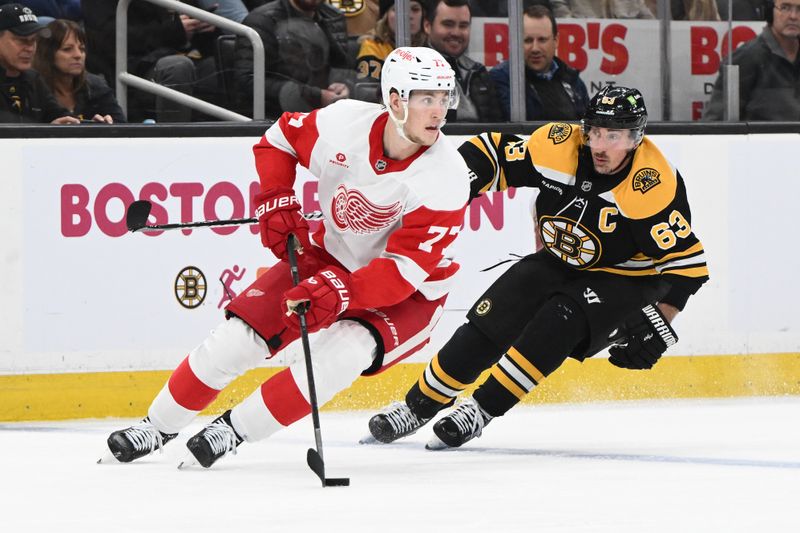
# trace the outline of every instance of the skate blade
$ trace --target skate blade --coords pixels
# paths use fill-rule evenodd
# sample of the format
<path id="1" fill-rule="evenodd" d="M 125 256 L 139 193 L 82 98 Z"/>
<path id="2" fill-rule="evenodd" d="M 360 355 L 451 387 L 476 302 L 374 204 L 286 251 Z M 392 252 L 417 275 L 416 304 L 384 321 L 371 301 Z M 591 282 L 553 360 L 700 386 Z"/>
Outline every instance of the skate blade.
<path id="1" fill-rule="evenodd" d="M 177 466 L 178 470 L 186 470 L 197 466 L 201 466 L 194 456 L 190 452 L 181 460 Z"/>
<path id="2" fill-rule="evenodd" d="M 106 450 L 100 458 L 96 462 L 96 464 L 122 464 L 122 462 L 117 459 L 110 451 Z"/>
<path id="3" fill-rule="evenodd" d="M 439 450 L 451 449 L 452 448 L 445 443 L 434 434 L 426 444 L 425 447 L 428 450 L 438 451 Z"/>
<path id="4" fill-rule="evenodd" d="M 383 444 L 383 443 L 375 438 L 372 434 L 368 434 L 359 439 L 358 443 L 364 445 L 368 445 Z"/>

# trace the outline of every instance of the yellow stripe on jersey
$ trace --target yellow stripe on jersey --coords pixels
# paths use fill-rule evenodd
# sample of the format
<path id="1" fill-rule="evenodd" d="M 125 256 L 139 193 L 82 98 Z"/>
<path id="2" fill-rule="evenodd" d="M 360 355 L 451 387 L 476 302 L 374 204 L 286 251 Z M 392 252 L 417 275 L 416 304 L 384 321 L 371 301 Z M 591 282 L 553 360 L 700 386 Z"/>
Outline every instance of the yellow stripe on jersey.
<path id="1" fill-rule="evenodd" d="M 481 194 L 489 191 L 497 179 L 498 171 L 497 173 L 498 163 L 494 156 L 486 145 L 483 135 L 471 138 L 468 142 L 475 146 L 491 164 L 493 173 L 493 179 L 480 189 Z"/>
<path id="2" fill-rule="evenodd" d="M 541 172 L 545 169 L 549 169 L 559 173 L 574 176 L 577 169 L 577 160 L 575 156 L 582 142 L 579 125 L 560 123 L 551 123 L 540 127 L 531 134 L 527 144 L 527 150 L 535 168 Z"/>
<path id="3" fill-rule="evenodd" d="M 450 397 L 443 395 L 431 388 L 426 382 L 423 374 L 419 379 L 418 383 L 421 391 L 424 395 L 430 398 L 439 403 L 446 404 L 452 399 Z"/>
<path id="4" fill-rule="evenodd" d="M 497 183 L 496 191 L 501 191 L 506 190 L 508 186 L 506 175 L 503 166 L 498 163 L 495 167 L 496 170 L 499 168 L 499 173 L 496 171 Z M 490 135 L 491 142 L 495 150 L 495 153 L 500 154 L 502 149 L 501 142 L 502 134 L 498 132 L 491 132 Z"/>
<path id="5" fill-rule="evenodd" d="M 612 190 L 617 206 L 625 217 L 632 219 L 643 219 L 654 215 L 666 208 L 675 197 L 677 189 L 677 175 L 662 153 L 649 139 L 645 138 L 635 153 L 631 171 L 627 178 Z"/>
<path id="6" fill-rule="evenodd" d="M 599 271 L 628 276 L 651 276 L 660 274 L 655 268 L 645 269 L 628 269 L 617 267 L 600 267 L 596 268 L 589 268 L 585 270 L 595 272 Z"/>
<path id="7" fill-rule="evenodd" d="M 709 277 L 709 272 L 707 266 L 702 266 L 698 267 L 677 267 L 673 269 L 666 269 L 661 272 L 663 274 L 669 274 L 695 278 L 705 277 Z"/>
<path id="8" fill-rule="evenodd" d="M 360 46 L 357 59 L 360 60 L 365 57 L 370 58 L 374 58 L 383 61 L 390 54 L 394 47 L 391 44 L 383 42 L 379 42 L 373 39 L 365 39 Z"/>
<path id="9" fill-rule="evenodd" d="M 527 392 L 508 377 L 498 365 L 494 365 L 490 372 L 493 377 L 515 396 L 519 399 L 523 399 Z"/>
<path id="10" fill-rule="evenodd" d="M 659 264 L 674 260 L 682 257 L 686 257 L 694 254 L 703 251 L 702 243 L 698 242 L 689 248 L 681 251 L 668 254 L 661 258 L 653 261 L 657 264 Z"/>
<path id="11" fill-rule="evenodd" d="M 545 376 L 527 359 L 515 348 L 512 345 L 507 352 L 508 357 L 512 360 L 537 383 L 541 383 Z"/>
<path id="12" fill-rule="evenodd" d="M 447 386 L 453 389 L 462 390 L 468 386 L 460 382 L 450 376 L 444 371 L 440 365 L 437 354 L 431 361 L 430 364 L 432 370 L 435 376 Z"/>

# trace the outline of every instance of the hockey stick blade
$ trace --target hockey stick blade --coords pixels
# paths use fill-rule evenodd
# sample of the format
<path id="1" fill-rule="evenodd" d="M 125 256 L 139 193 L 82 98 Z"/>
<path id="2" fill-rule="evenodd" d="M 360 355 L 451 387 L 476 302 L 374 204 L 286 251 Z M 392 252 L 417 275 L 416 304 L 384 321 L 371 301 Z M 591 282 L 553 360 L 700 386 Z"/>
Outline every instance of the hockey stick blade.
<path id="1" fill-rule="evenodd" d="M 324 463 L 321 457 L 317 451 L 311 448 L 309 448 L 307 452 L 307 462 L 312 471 L 320 478 L 323 487 L 348 486 L 350 485 L 350 478 L 326 478 L 324 472 Z"/>
<path id="2" fill-rule="evenodd" d="M 136 232 L 146 227 L 148 218 L 151 211 L 152 205 L 149 201 L 143 200 L 139 200 L 131 203 L 128 208 L 126 216 L 126 225 L 129 232 Z"/>

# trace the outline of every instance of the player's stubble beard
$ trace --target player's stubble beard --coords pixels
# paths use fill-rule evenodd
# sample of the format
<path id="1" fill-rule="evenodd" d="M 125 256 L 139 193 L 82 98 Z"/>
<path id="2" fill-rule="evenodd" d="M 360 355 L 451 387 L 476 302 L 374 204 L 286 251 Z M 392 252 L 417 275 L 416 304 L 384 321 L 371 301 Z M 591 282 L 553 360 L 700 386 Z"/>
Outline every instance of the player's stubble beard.
<path id="1" fill-rule="evenodd" d="M 594 170 L 599 174 L 606 176 L 612 175 L 617 173 L 629 163 L 633 156 L 635 149 L 629 151 L 621 161 L 615 168 L 608 171 L 604 171 L 600 169 L 595 165 L 593 160 Z"/>

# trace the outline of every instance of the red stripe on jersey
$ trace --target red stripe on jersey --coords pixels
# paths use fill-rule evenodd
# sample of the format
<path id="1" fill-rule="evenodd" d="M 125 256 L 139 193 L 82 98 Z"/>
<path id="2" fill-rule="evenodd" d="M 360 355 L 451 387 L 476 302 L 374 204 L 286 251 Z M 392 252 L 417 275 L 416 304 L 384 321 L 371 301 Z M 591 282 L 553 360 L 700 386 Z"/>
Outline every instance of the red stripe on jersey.
<path id="1" fill-rule="evenodd" d="M 422 145 L 419 150 L 409 157 L 402 160 L 397 160 L 391 159 L 384 155 L 383 134 L 389 118 L 388 112 L 384 112 L 374 122 L 369 135 L 370 150 L 369 155 L 370 164 L 375 172 L 380 175 L 385 173 L 402 171 L 407 168 L 430 147 Z M 384 164 L 378 164 L 380 160 Z"/>
<path id="2" fill-rule="evenodd" d="M 456 273 L 460 268 L 460 264 L 453 262 L 446 266 L 447 267 L 436 268 L 426 280 L 432 282 L 437 281 L 441 281 L 449 278 L 456 274 Z"/>
<path id="3" fill-rule="evenodd" d="M 209 387 L 198 378 L 190 367 L 187 355 L 170 377 L 168 384 L 168 388 L 173 398 L 178 404 L 186 409 L 194 411 L 200 411 L 210 404 L 217 396 L 220 391 Z"/>
<path id="4" fill-rule="evenodd" d="M 261 389 L 262 398 L 266 406 L 277 421 L 284 426 L 289 425 L 310 413 L 310 405 L 302 395 L 288 367 L 262 384 Z"/>
<path id="5" fill-rule="evenodd" d="M 312 152 L 319 136 L 316 122 L 317 110 L 310 113 L 286 112 L 269 129 L 279 128 L 289 147 L 276 146 L 267 140 L 268 132 L 254 148 L 256 167 L 262 186 L 262 190 L 280 186 L 293 187 L 295 179 L 296 167 L 298 161 L 305 169 L 309 167 Z"/>
<path id="6" fill-rule="evenodd" d="M 292 188 L 295 180 L 297 161 L 293 155 L 278 148 L 270 144 L 264 135 L 258 144 L 254 145 L 253 150 L 255 158 L 255 165 L 261 184 L 261 190 L 264 191 L 277 187 L 285 187 Z"/>
<path id="7" fill-rule="evenodd" d="M 309 113 L 291 112 L 285 112 L 278 121 L 277 125 L 295 152 L 297 160 L 302 166 L 308 168 L 312 151 L 319 137 L 316 121 L 317 115 L 317 109 Z"/>

